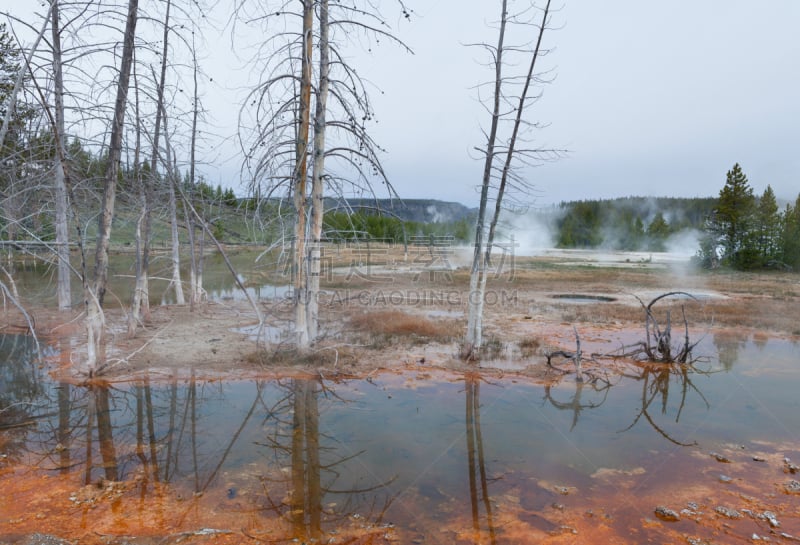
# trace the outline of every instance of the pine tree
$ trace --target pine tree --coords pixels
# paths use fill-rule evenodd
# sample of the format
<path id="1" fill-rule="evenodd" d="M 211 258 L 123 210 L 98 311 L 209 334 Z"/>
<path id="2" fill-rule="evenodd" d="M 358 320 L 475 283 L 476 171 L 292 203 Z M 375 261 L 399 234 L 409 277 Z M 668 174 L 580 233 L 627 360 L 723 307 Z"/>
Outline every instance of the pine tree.
<path id="1" fill-rule="evenodd" d="M 800 270 L 800 195 L 798 195 L 794 205 L 788 204 L 782 216 L 781 227 L 781 256 L 783 263 L 795 270 Z"/>
<path id="2" fill-rule="evenodd" d="M 22 54 L 4 23 L 0 23 L 0 123 L 5 130 L 0 129 L 0 207 L 3 225 L 2 236 L 13 241 L 23 234 L 19 228 L 20 223 L 33 212 L 26 197 L 24 177 L 32 166 L 29 160 L 35 152 L 34 148 L 36 135 L 29 126 L 39 113 L 38 109 L 23 101 L 23 93 L 14 94 L 14 90 L 20 71 L 23 70 L 24 62 Z M 27 86 L 29 79 L 23 78 L 22 83 L 23 89 Z M 11 110 L 6 121 L 10 106 Z"/>
<path id="3" fill-rule="evenodd" d="M 669 225 L 661 212 L 658 212 L 647 228 L 648 248 L 651 251 L 661 252 L 666 251 L 666 241 L 671 232 Z"/>
<path id="4" fill-rule="evenodd" d="M 768 185 L 758 202 L 755 212 L 754 240 L 758 254 L 759 260 L 759 266 L 766 266 L 779 257 L 779 245 L 781 219 L 776 198 L 771 186 Z"/>
<path id="5" fill-rule="evenodd" d="M 748 268 L 752 266 L 754 249 L 748 245 L 748 238 L 751 234 L 755 202 L 755 198 L 746 176 L 737 162 L 727 173 L 725 185 L 720 192 L 717 206 L 714 213 L 710 228 L 717 235 L 719 243 L 722 249 L 722 263 L 737 268 Z"/>
<path id="6" fill-rule="evenodd" d="M 22 55 L 13 38 L 9 33 L 5 23 L 0 23 L 0 123 L 5 118 L 18 74 L 24 65 Z M 19 137 L 18 133 L 23 130 L 27 122 L 35 116 L 37 110 L 29 104 L 22 102 L 18 96 L 11 119 L 9 121 L 9 133 L 5 135 L 5 142 L 0 142 L 8 147 L 12 146 Z M 23 86 L 27 80 L 23 80 Z"/>

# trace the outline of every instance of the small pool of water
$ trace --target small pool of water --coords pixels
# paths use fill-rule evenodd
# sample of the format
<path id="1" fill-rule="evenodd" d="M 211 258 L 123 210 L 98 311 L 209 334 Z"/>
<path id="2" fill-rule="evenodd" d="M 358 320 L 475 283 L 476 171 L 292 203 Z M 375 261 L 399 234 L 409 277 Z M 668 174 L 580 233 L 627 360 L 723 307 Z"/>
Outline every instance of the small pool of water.
<path id="1" fill-rule="evenodd" d="M 101 533 L 105 531 L 103 509 L 126 520 L 125 533 L 145 531 L 155 515 L 133 517 L 147 500 L 153 506 L 170 505 L 159 514 L 166 529 L 201 515 L 206 528 L 247 528 L 251 534 L 279 541 L 375 535 L 374 543 L 535 543 L 574 531 L 586 532 L 600 524 L 603 538 L 622 543 L 641 543 L 670 531 L 726 542 L 714 529 L 699 526 L 688 517 L 668 527 L 650 520 L 656 505 L 666 504 L 677 510 L 694 501 L 712 512 L 718 500 L 737 508 L 772 501 L 790 475 L 784 474 L 783 457 L 800 460 L 800 411 L 798 346 L 786 340 L 751 341 L 709 338 L 696 352 L 714 354 L 705 366 L 680 371 L 667 367 L 631 367 L 623 376 L 579 383 L 570 375 L 549 386 L 468 374 L 381 374 L 366 380 L 311 380 L 241 381 L 157 380 L 90 388 L 52 382 L 34 362 L 35 349 L 27 337 L 4 336 L 0 348 L 0 487 L 15 493 L 0 501 L 0 511 L 25 521 L 12 502 L 64 489 L 73 518 L 92 509 Z M 765 530 L 759 522 L 746 518 L 730 522 L 727 532 L 742 540 Z M 783 532 L 800 534 L 800 517 L 796 509 L 781 520 Z M 36 477 L 51 483 L 36 492 L 20 489 L 22 481 Z M 119 493 L 104 495 L 109 483 L 121 483 Z M 0 536 L 14 529 L 0 519 Z M 798 496 L 783 495 L 797 507 Z M 733 462 L 718 462 L 715 453 Z"/>
<path id="2" fill-rule="evenodd" d="M 253 300 L 273 300 L 278 301 L 291 299 L 292 290 L 292 286 L 288 285 L 275 285 L 269 283 L 257 286 L 246 287 L 247 292 Z M 247 298 L 240 288 L 235 284 L 225 288 L 221 287 L 209 290 L 208 295 L 210 300 L 215 301 L 228 301 L 232 300 L 239 301 L 246 301 Z"/>
<path id="3" fill-rule="evenodd" d="M 616 298 L 602 295 L 578 294 L 553 294 L 551 298 L 572 303 L 600 303 L 616 301 Z"/>

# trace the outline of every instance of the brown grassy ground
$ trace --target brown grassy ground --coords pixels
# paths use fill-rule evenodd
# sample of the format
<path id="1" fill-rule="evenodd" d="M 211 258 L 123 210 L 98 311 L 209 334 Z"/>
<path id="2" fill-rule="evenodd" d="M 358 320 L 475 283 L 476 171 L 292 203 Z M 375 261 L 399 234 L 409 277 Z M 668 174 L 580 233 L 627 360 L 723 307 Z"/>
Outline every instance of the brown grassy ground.
<path id="1" fill-rule="evenodd" d="M 331 257 L 320 308 L 325 338 L 313 349 L 301 354 L 291 348 L 290 335 L 292 313 L 285 301 L 261 303 L 269 327 L 282 331 L 282 341 L 257 344 L 245 329 L 256 322 L 252 310 L 243 303 L 230 301 L 204 306 L 193 313 L 175 306 L 154 308 L 153 321 L 134 339 L 124 338 L 123 311 L 110 309 L 112 374 L 120 377 L 154 368 L 169 372 L 190 367 L 216 375 L 231 371 L 273 374 L 331 372 L 366 374 L 376 368 L 400 369 L 421 364 L 459 369 L 459 342 L 466 325 L 469 271 L 463 266 L 447 271 L 430 271 L 411 253 L 407 259 L 398 248 L 382 253 L 368 275 L 353 274 L 352 258 L 343 254 Z M 645 314 L 641 304 L 667 291 L 683 291 L 698 295 L 699 300 L 664 300 L 658 304 L 659 320 L 671 308 L 673 320 L 682 325 L 684 310 L 692 332 L 768 337 L 800 336 L 800 277 L 796 274 L 691 271 L 684 266 L 673 267 L 646 263 L 601 265 L 550 257 L 517 258 L 513 269 L 490 279 L 484 315 L 485 353 L 480 366 L 540 376 L 544 350 L 574 348 L 573 326 L 578 328 L 587 350 L 607 351 L 609 347 L 642 339 Z M 81 361 L 80 316 L 65 327 L 63 314 L 42 310 L 32 312 L 40 331 L 77 336 L 75 353 L 64 359 L 72 364 Z M 7 306 L 3 320 L 6 331 L 18 330 L 25 323 L 17 311 Z M 604 296 L 611 301 L 583 303 L 555 296 L 573 294 Z M 266 274 L 260 281 L 281 281 Z"/>

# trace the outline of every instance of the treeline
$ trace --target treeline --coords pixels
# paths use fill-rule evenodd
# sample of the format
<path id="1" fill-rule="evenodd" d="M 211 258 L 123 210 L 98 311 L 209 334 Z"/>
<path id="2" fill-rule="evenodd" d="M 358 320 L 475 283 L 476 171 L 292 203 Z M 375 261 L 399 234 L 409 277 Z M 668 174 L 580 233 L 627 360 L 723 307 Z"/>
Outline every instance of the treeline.
<path id="1" fill-rule="evenodd" d="M 52 209 L 52 190 L 47 184 L 52 172 L 56 149 L 52 134 L 47 131 L 27 135 L 13 134 L 6 138 L 5 150 L 14 145 L 16 160 L 7 162 L 0 175 L 0 240 L 13 241 L 39 240 L 49 242 L 56 240 Z M 69 160 L 68 170 L 72 184 L 73 210 L 81 219 L 92 216 L 102 189 L 103 178 L 108 170 L 108 152 L 95 153 L 75 138 L 66 145 L 66 155 Z M 160 172 L 152 174 L 149 162 L 143 161 L 138 164 L 122 163 L 117 179 L 120 212 L 114 223 L 120 229 L 115 237 L 115 242 L 123 244 L 131 242 L 132 234 L 129 229 L 137 220 L 131 213 L 138 207 L 141 196 L 141 179 L 157 179 L 155 195 L 156 201 L 161 204 L 166 203 L 165 174 Z M 201 176 L 193 184 L 188 175 L 182 175 L 176 170 L 170 174 L 181 178 L 180 187 L 193 205 L 210 222 L 219 238 L 225 237 L 223 223 L 229 222 L 225 208 L 238 208 L 255 209 L 254 199 L 238 199 L 232 189 L 209 185 Z M 84 219 L 88 235 L 93 236 L 95 223 Z"/>
<path id="2" fill-rule="evenodd" d="M 556 246 L 560 248 L 602 248 L 631 251 L 666 251 L 668 239 L 676 233 L 690 229 L 702 229 L 717 200 L 712 198 L 663 198 L 627 197 L 625 198 L 563 202 L 553 214 Z"/>
<path id="3" fill-rule="evenodd" d="M 333 240 L 379 239 L 396 243 L 406 243 L 413 237 L 420 237 L 451 236 L 458 242 L 469 242 L 474 223 L 471 219 L 467 218 L 446 222 L 430 222 L 426 223 L 406 220 L 391 216 L 361 211 L 352 212 L 334 211 L 325 212 L 323 223 L 325 238 Z"/>
<path id="4" fill-rule="evenodd" d="M 719 198 L 704 227 L 704 235 L 697 257 L 700 264 L 708 269 L 722 266 L 742 270 L 769 269 L 800 270 L 800 194 L 793 204 L 789 204 L 781 211 L 772 188 L 768 185 L 760 197 L 755 194 L 738 162 L 727 172 L 725 185 L 720 191 Z"/>
<path id="5" fill-rule="evenodd" d="M 15 146 L 21 160 L 10 162 L 0 172 L 0 194 L 7 197 L 0 200 L 0 241 L 55 241 L 55 234 L 50 191 L 46 184 L 52 172 L 56 148 L 51 133 L 41 132 L 8 138 Z M 268 242 L 284 235 L 289 229 L 279 220 L 291 213 L 292 203 L 284 199 L 260 199 L 253 197 L 238 198 L 232 189 L 209 184 L 201 177 L 193 182 L 187 174 L 182 174 L 175 168 L 170 174 L 179 180 L 180 189 L 209 225 L 215 238 L 225 242 Z M 369 210 L 363 209 L 347 212 L 329 209 L 324 215 L 324 235 L 333 240 L 380 239 L 399 243 L 408 242 L 412 237 L 451 236 L 458 242 L 468 242 L 473 230 L 474 218 L 466 217 L 450 221 L 430 222 L 402 219 L 388 210 Z M 141 180 L 155 178 L 155 206 L 154 239 L 165 239 L 168 235 L 168 226 L 162 220 L 161 206 L 167 201 L 165 172 L 152 173 L 149 162 L 143 161 L 138 164 L 121 163 L 117 181 L 118 203 L 115 221 L 114 244 L 132 245 L 141 197 Z M 73 209 L 87 229 L 86 236 L 95 237 L 95 222 L 88 220 L 94 213 L 108 166 L 108 152 L 94 152 L 75 137 L 67 144 L 66 149 L 75 200 Z M 419 200 L 416 207 L 450 209 L 461 205 Z M 344 203 L 330 198 L 326 205 L 332 208 L 339 206 L 365 206 L 360 200 Z M 382 205 L 384 201 L 368 201 Z M 401 207 L 399 211 L 407 215 L 407 211 Z"/>

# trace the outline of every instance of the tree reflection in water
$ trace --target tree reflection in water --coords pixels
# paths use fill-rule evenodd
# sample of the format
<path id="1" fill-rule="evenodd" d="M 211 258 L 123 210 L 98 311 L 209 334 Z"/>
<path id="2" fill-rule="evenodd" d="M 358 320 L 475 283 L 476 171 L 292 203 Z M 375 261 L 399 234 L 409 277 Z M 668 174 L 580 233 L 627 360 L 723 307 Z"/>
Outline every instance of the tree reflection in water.
<path id="1" fill-rule="evenodd" d="M 655 400 L 660 399 L 661 414 L 666 415 L 668 411 L 668 404 L 671 384 L 674 380 L 680 388 L 680 400 L 675 417 L 675 423 L 679 422 L 682 412 L 686 405 L 687 396 L 690 391 L 694 391 L 703 401 L 708 410 L 711 405 L 692 380 L 692 374 L 699 374 L 706 375 L 710 372 L 700 370 L 689 364 L 656 364 L 644 363 L 636 366 L 637 372 L 624 372 L 622 376 L 642 382 L 641 405 L 636 416 L 631 424 L 620 432 L 631 430 L 643 416 L 651 427 L 670 442 L 680 446 L 689 446 L 696 445 L 697 441 L 687 442 L 679 441 L 673 437 L 661 426 L 657 424 L 650 412 L 651 406 Z"/>
<path id="2" fill-rule="evenodd" d="M 1 334 L 0 339 L 0 434 L 0 451 L 4 455 L 2 459 L 12 462 L 18 461 L 25 451 L 25 440 L 29 431 L 35 427 L 42 414 L 47 414 L 42 409 L 46 404 L 43 400 L 45 376 L 40 365 L 40 350 L 37 341 L 29 335 Z"/>
<path id="3" fill-rule="evenodd" d="M 694 446 L 697 441 L 685 442 L 677 440 L 657 422 L 651 412 L 654 402 L 660 400 L 661 414 L 667 414 L 671 383 L 675 382 L 679 389 L 680 397 L 674 422 L 679 422 L 690 391 L 694 391 L 704 403 L 707 409 L 711 406 L 692 380 L 692 375 L 708 375 L 709 371 L 701 370 L 690 364 L 670 364 L 638 363 L 629 371 L 622 371 L 621 376 L 641 383 L 642 387 L 639 407 L 632 423 L 620 432 L 631 430 L 642 418 L 657 432 L 672 443 L 682 446 Z M 590 382 L 575 381 L 575 392 L 567 401 L 559 401 L 554 396 L 554 388 L 558 386 L 558 382 L 544 386 L 544 399 L 558 411 L 571 411 L 573 415 L 570 431 L 574 429 L 578 422 L 582 411 L 598 408 L 606 402 L 610 389 L 617 383 L 595 376 Z M 584 401 L 583 396 L 587 391 L 599 398 L 591 401 Z"/>
<path id="4" fill-rule="evenodd" d="M 496 544 L 496 529 L 488 487 L 490 479 L 487 478 L 486 466 L 481 426 L 480 409 L 480 377 L 469 373 L 465 378 L 465 393 L 466 405 L 465 412 L 469 482 L 473 531 L 475 543 L 481 543 L 481 529 L 480 504 L 483 504 L 485 518 L 489 541 L 492 545 Z"/>
<path id="5" fill-rule="evenodd" d="M 260 513 L 264 516 L 249 527 L 255 534 L 262 525 L 275 535 L 276 517 L 286 522 L 287 539 L 318 540 L 330 529 L 341 530 L 343 525 L 363 534 L 378 531 L 396 495 L 389 487 L 396 477 L 381 479 L 364 471 L 366 465 L 357 460 L 365 451 L 352 452 L 347 444 L 321 431 L 320 421 L 328 407 L 335 415 L 348 401 L 336 395 L 333 383 L 296 379 L 285 382 L 246 382 L 237 384 L 171 379 L 165 384 L 152 384 L 148 378 L 133 384 L 79 386 L 49 383 L 41 377 L 15 374 L 12 394 L 0 393 L 0 400 L 7 406 L 14 404 L 13 421 L 38 422 L 15 429 L 15 448 L 6 440 L 3 453 L 18 452 L 13 462 L 66 475 L 76 475 L 76 487 L 91 485 L 91 496 L 111 499 L 112 511 L 123 517 L 119 505 L 135 506 L 141 525 L 152 516 L 165 524 L 186 517 L 202 503 L 225 502 L 225 487 L 230 487 L 224 509 L 229 512 Z M 174 495 L 185 500 L 178 512 L 166 510 L 163 499 Z M 79 500 L 85 517 L 95 504 Z M 18 404 L 30 398 L 30 405 Z"/>
<path id="6" fill-rule="evenodd" d="M 582 411 L 586 409 L 592 409 L 597 408 L 604 404 L 607 398 L 609 392 L 613 384 L 608 380 L 600 377 L 592 376 L 590 381 L 575 380 L 575 394 L 567 401 L 558 401 L 553 396 L 553 387 L 559 384 L 548 384 L 544 386 L 544 399 L 559 411 L 572 411 L 573 415 L 570 431 L 573 431 L 579 420 Z M 582 401 L 584 389 L 595 394 L 600 394 L 601 398 L 597 401 Z"/>
<path id="7" fill-rule="evenodd" d="M 39 356 L 38 346 L 33 338 L 25 335 L 0 335 L 0 429 L 14 427 L 19 425 L 31 416 L 33 407 L 38 403 L 43 391 L 42 383 L 43 379 L 40 369 L 37 363 Z"/>
<path id="8" fill-rule="evenodd" d="M 374 484 L 364 487 L 348 484 L 343 488 L 336 487 L 339 480 L 346 475 L 352 476 L 358 473 L 346 467 L 347 462 L 357 459 L 365 451 L 337 453 L 337 447 L 346 447 L 332 438 L 320 433 L 320 416 L 319 399 L 321 395 L 341 403 L 346 402 L 320 380 L 293 379 L 283 386 L 286 395 L 267 411 L 265 425 L 271 429 L 261 446 L 266 448 L 274 465 L 280 468 L 290 467 L 288 473 L 272 472 L 261 477 L 263 510 L 273 512 L 291 524 L 293 540 L 320 539 L 327 525 L 334 525 L 356 514 L 372 525 L 380 525 L 395 497 L 387 489 L 396 477 L 383 481 L 373 477 Z M 362 498 L 368 498 L 368 505 L 361 505 Z M 344 498 L 339 501 L 331 501 L 331 497 Z"/>
<path id="9" fill-rule="evenodd" d="M 89 387 L 89 413 L 86 445 L 87 449 L 86 477 L 85 484 L 91 483 L 92 455 L 91 424 L 94 416 L 97 421 L 98 444 L 105 478 L 110 481 L 115 481 L 119 480 L 116 451 L 114 443 L 108 387 Z"/>
<path id="10" fill-rule="evenodd" d="M 725 369 L 730 371 L 739 358 L 739 353 L 745 346 L 747 342 L 747 336 L 740 332 L 732 331 L 720 331 L 713 334 L 713 342 L 718 354 L 718 359 Z"/>

